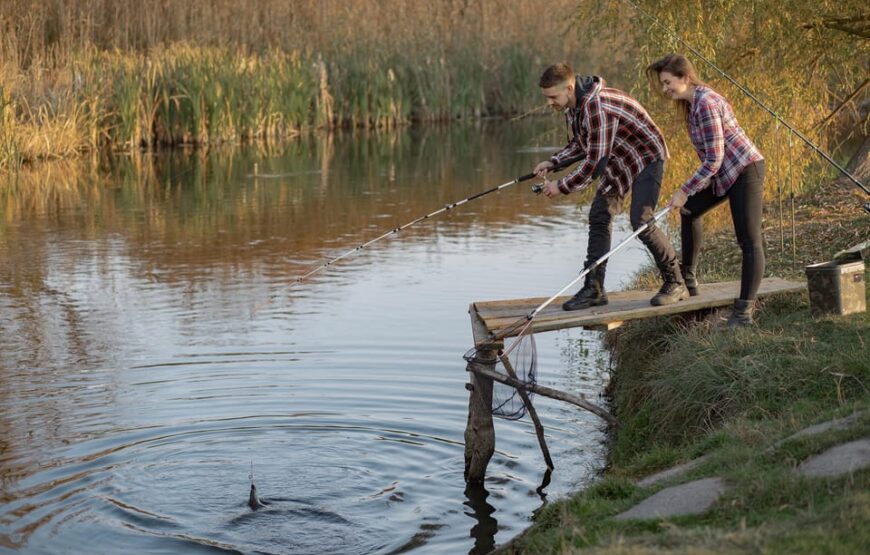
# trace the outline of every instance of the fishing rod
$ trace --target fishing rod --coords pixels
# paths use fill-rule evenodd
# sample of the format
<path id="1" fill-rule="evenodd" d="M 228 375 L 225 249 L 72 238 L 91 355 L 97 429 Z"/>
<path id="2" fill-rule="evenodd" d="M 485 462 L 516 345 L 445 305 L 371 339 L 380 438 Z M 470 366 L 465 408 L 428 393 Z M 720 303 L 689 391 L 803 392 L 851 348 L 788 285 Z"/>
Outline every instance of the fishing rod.
<path id="1" fill-rule="evenodd" d="M 473 201 L 521 182 L 526 181 L 535 177 L 536 173 L 530 173 L 518 177 L 513 180 L 465 198 L 456 202 L 447 204 L 441 208 L 388 231 L 379 236 L 364 243 L 328 261 L 294 280 L 294 284 L 300 282 L 340 260 L 373 244 L 389 236 L 400 232 L 427 219 L 435 216 L 467 203 Z M 564 161 L 547 170 L 551 172 L 561 170 L 583 158 L 581 155 Z"/>
<path id="2" fill-rule="evenodd" d="M 569 283 L 526 315 L 500 333 L 491 335 L 491 341 L 498 341 L 512 335 L 522 336 L 527 332 L 536 316 L 559 297 L 573 287 L 589 273 L 634 239 L 667 214 L 673 208 L 670 204 L 654 214 L 653 218 L 639 227 L 629 236 L 586 268 L 575 278 Z M 516 340 L 505 352 L 502 356 L 507 356 L 520 342 Z"/>
<path id="3" fill-rule="evenodd" d="M 757 104 L 765 110 L 829 163 L 835 167 L 839 172 L 870 196 L 870 189 L 833 159 L 830 155 L 820 148 L 801 132 L 792 126 L 777 113 L 757 98 L 754 94 L 711 61 L 669 27 L 661 23 L 657 18 L 646 11 L 632 0 L 622 0 L 630 5 L 638 12 L 647 18 L 655 25 L 677 40 L 696 56 L 706 63 L 715 70 Z M 862 207 L 870 214 L 870 202 L 865 202 Z"/>
<path id="4" fill-rule="evenodd" d="M 298 283 L 319 272 L 339 261 L 379 241 L 404 230 L 425 220 L 460 206 L 516 184 L 536 177 L 536 173 L 528 173 L 505 183 L 446 205 L 441 208 L 388 231 L 333 258 L 294 280 L 293 284 Z M 548 173 L 559 171 L 583 159 L 582 155 L 561 162 L 548 169 Z"/>

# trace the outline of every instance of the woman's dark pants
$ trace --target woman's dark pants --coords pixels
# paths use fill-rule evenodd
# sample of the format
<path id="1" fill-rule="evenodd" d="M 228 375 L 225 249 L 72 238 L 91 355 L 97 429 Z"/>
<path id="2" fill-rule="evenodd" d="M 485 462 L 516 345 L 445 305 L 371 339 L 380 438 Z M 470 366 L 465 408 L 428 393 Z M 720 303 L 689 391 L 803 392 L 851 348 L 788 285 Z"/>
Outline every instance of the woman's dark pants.
<path id="1" fill-rule="evenodd" d="M 710 186 L 690 197 L 683 208 L 690 213 L 681 217 L 682 262 L 685 268 L 696 268 L 703 240 L 702 216 L 711 209 L 728 199 L 737 240 L 742 252 L 741 286 L 739 300 L 754 300 L 764 273 L 765 263 L 762 233 L 763 185 L 765 171 L 765 164 L 763 160 L 751 164 L 742 171 L 734 184 L 723 197 L 716 197 Z"/>

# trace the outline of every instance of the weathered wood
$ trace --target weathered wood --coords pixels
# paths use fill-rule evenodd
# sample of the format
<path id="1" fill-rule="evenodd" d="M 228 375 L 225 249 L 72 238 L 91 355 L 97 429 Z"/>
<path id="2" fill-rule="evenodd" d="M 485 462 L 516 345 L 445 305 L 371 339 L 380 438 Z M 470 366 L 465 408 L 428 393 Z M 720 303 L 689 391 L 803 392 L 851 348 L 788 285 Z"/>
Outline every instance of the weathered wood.
<path id="1" fill-rule="evenodd" d="M 730 305 L 739 293 L 739 281 L 721 283 L 701 284 L 701 294 L 671 305 L 653 306 L 648 303 L 654 291 L 633 291 L 608 293 L 609 305 L 574 311 L 563 311 L 559 305 L 570 297 L 560 298 L 536 316 L 532 323 L 532 333 L 578 327 L 607 326 L 614 323 L 637 319 L 691 312 Z M 499 335 L 541 304 L 546 298 L 533 298 L 482 302 L 472 304 L 490 336 Z M 806 283 L 788 281 L 778 278 L 764 278 L 758 292 L 759 298 L 776 294 L 806 290 Z"/>
<path id="2" fill-rule="evenodd" d="M 492 411 L 493 382 L 491 378 L 478 372 L 471 372 L 468 417 L 465 433 L 465 470 L 464 475 L 467 483 L 480 483 L 484 481 L 487 467 L 495 449 L 495 436 Z M 484 343 L 489 333 L 473 306 L 469 309 L 475 345 Z M 494 370 L 497 350 L 482 350 L 477 352 L 482 360 L 493 360 L 492 364 L 483 364 L 476 359 L 469 362 L 467 369 L 476 368 Z"/>
<path id="3" fill-rule="evenodd" d="M 624 322 L 620 321 L 613 321 L 605 324 L 599 325 L 593 325 L 583 326 L 584 329 L 595 331 L 609 331 L 618 328 L 622 326 Z"/>
<path id="4" fill-rule="evenodd" d="M 538 441 L 548 469 L 553 469 L 554 465 L 545 441 L 544 430 L 538 416 L 525 387 L 518 387 L 516 389 L 522 400 L 526 408 L 533 423 Z M 503 355 L 498 355 L 509 376 L 522 384 L 508 357 Z"/>
<path id="5" fill-rule="evenodd" d="M 523 327 L 516 324 L 547 299 L 546 297 L 472 303 L 470 311 L 476 355 L 467 365 L 467 370 L 471 373 L 468 420 L 465 432 L 465 478 L 467 483 L 482 483 L 495 447 L 492 407 L 493 381 L 517 388 L 533 421 L 548 467 L 552 465 L 543 435 L 543 429 L 526 392 L 531 391 L 543 396 L 573 404 L 598 416 L 615 426 L 619 426 L 619 421 L 605 409 L 578 396 L 535 384 L 528 384 L 519 380 L 508 361 L 503 361 L 508 372 L 514 375 L 505 375 L 495 371 L 495 361 L 504 344 L 494 339 L 516 335 Z M 657 307 L 648 304 L 653 291 L 634 291 L 609 293 L 609 305 L 584 310 L 567 312 L 559 307 L 568 297 L 559 299 L 537 315 L 531 323 L 531 333 L 576 327 L 612 329 L 629 320 L 698 311 L 730 305 L 739 292 L 739 281 L 723 283 L 702 284 L 700 295 L 675 304 Z M 761 282 L 758 297 L 805 290 L 806 284 L 767 277 Z"/>
<path id="6" fill-rule="evenodd" d="M 604 419 L 609 423 L 615 426 L 620 426 L 619 421 L 606 410 L 578 396 L 570 394 L 547 387 L 535 384 L 527 384 L 516 379 L 510 377 L 478 364 L 469 364 L 467 368 L 470 372 L 486 377 L 490 379 L 518 389 L 522 388 L 540 395 L 573 404 L 595 414 Z"/>

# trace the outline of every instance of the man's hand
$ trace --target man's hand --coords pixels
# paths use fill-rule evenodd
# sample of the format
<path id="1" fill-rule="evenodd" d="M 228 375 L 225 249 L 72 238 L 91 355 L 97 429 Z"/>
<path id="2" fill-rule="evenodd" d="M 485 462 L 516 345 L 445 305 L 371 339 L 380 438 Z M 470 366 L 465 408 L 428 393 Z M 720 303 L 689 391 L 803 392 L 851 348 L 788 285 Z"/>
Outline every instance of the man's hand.
<path id="1" fill-rule="evenodd" d="M 544 178 L 549 171 L 549 170 L 553 168 L 553 163 L 550 161 L 543 161 L 536 165 L 533 171 L 536 176 L 540 178 Z"/>
<path id="2" fill-rule="evenodd" d="M 545 179 L 542 185 L 543 186 L 542 191 L 548 198 L 552 198 L 556 196 L 561 194 L 556 181 L 550 181 Z"/>

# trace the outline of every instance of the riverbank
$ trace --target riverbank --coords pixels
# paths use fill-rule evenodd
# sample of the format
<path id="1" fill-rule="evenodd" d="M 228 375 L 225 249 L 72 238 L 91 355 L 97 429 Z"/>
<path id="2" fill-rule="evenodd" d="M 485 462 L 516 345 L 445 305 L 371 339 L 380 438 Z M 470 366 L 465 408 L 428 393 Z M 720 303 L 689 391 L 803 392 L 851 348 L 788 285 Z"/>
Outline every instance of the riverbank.
<path id="1" fill-rule="evenodd" d="M 809 457 L 870 434 L 870 363 L 867 356 L 870 327 L 870 313 L 811 319 L 807 294 L 776 297 L 759 308 L 757 327 L 730 331 L 720 328 L 716 313 L 693 320 L 663 319 L 636 322 L 608 335 L 606 341 L 615 358 L 616 371 L 608 389 L 614 409 L 624 426 L 612 435 L 607 468 L 595 485 L 571 498 L 546 506 L 526 533 L 499 551 L 503 553 L 863 553 L 870 540 L 866 524 L 870 515 L 870 470 L 865 469 L 827 478 L 806 477 L 795 472 Z M 830 259 L 837 251 L 867 239 L 868 216 L 860 210 L 859 198 L 850 190 L 832 185 L 795 199 L 795 249 L 791 247 L 790 228 L 782 234 L 773 205 L 766 217 L 768 274 L 802 280 L 804 265 Z M 613 518 L 667 487 L 713 477 L 722 491 L 709 510 L 698 515 L 646 520 L 618 520 Z M 701 282 L 736 278 L 739 256 L 730 228 L 712 236 L 704 253 Z M 792 438 L 793 434 L 814 424 L 851 416 L 847 424 Z M 651 483 L 640 480 L 683 463 L 690 463 L 682 474 Z M 649 279 L 641 275 L 636 282 L 642 285 Z"/>

